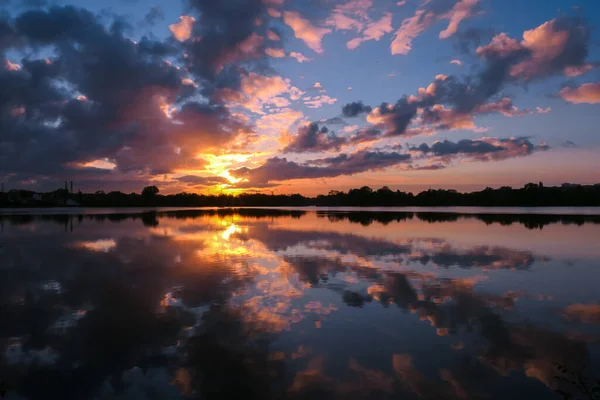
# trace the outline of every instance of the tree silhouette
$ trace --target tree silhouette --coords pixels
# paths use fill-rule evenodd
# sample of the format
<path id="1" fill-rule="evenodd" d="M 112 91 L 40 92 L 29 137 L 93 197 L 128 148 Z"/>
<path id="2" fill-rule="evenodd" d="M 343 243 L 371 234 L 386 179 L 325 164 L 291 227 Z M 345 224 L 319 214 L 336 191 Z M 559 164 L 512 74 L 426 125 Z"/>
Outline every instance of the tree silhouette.
<path id="1" fill-rule="evenodd" d="M 142 191 L 142 196 L 147 197 L 152 197 L 158 194 L 159 193 L 159 189 L 155 186 L 146 186 Z"/>

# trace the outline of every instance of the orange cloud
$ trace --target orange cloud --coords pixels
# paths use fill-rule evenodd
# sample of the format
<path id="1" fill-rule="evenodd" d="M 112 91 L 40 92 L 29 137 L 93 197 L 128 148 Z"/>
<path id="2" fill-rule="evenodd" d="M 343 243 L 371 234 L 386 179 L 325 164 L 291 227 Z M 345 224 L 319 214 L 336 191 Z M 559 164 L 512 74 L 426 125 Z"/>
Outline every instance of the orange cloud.
<path id="1" fill-rule="evenodd" d="M 279 135 L 283 132 L 287 132 L 292 125 L 297 121 L 303 118 L 304 114 L 301 111 L 285 108 L 277 112 L 262 116 L 256 123 L 257 129 L 267 135 Z"/>
<path id="2" fill-rule="evenodd" d="M 585 103 L 590 104 L 595 104 L 600 103 L 600 82 L 595 83 L 587 83 L 575 88 L 570 87 L 566 87 L 561 90 L 560 95 L 563 99 L 569 102 L 577 104 Z"/>
<path id="3" fill-rule="evenodd" d="M 173 35 L 178 41 L 182 42 L 190 38 L 193 25 L 195 21 L 195 18 L 191 16 L 186 16 L 184 15 L 179 17 L 180 21 L 177 23 L 170 25 L 169 28 Z"/>
<path id="4" fill-rule="evenodd" d="M 280 76 L 264 76 L 251 72 L 242 76 L 242 78 L 239 92 L 221 92 L 225 99 L 234 103 L 237 103 L 255 113 L 260 114 L 264 114 L 262 109 L 265 105 L 274 103 L 274 99 L 280 97 L 281 95 L 288 94 L 292 97 L 296 98 L 298 89 L 292 86 L 289 79 L 285 79 Z M 276 102 L 282 103 L 278 99 Z"/>
<path id="5" fill-rule="evenodd" d="M 287 11 L 283 13 L 284 22 L 294 31 L 295 37 L 304 41 L 307 46 L 317 53 L 322 53 L 323 51 L 321 44 L 324 35 L 330 33 L 332 29 L 324 28 L 319 28 L 314 26 L 307 20 L 301 17 L 299 13 L 294 11 Z"/>
<path id="6" fill-rule="evenodd" d="M 596 324 L 600 324 L 600 305 L 596 305 L 576 304 L 572 304 L 565 308 L 562 312 L 562 316 L 570 320 L 579 320 L 586 323 Z"/>

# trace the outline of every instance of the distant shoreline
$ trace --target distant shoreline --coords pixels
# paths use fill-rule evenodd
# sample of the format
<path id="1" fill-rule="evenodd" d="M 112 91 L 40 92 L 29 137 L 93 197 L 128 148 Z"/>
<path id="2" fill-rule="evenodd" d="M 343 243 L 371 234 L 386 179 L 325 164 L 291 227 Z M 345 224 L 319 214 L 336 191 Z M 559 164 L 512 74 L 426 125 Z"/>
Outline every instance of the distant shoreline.
<path id="1" fill-rule="evenodd" d="M 70 206 L 74 207 L 99 208 L 175 207 L 180 208 L 219 207 L 383 207 L 496 207 L 514 208 L 523 207 L 529 208 L 552 207 L 600 207 L 600 184 L 591 185 L 565 184 L 561 186 L 547 187 L 540 183 L 528 183 L 522 188 L 502 187 L 498 189 L 487 188 L 481 191 L 462 193 L 452 190 L 428 190 L 416 194 L 392 190 L 385 186 L 376 190 L 366 186 L 346 192 L 331 190 L 328 194 L 309 197 L 298 194 L 283 195 L 279 194 L 244 193 L 236 196 L 230 195 L 208 195 L 185 193 L 161 195 L 158 188 L 154 186 L 145 187 L 141 194 L 116 192 L 74 193 L 66 188 L 46 193 L 40 193 L 24 190 L 13 190 L 0 194 L 0 208 L 46 208 Z"/>

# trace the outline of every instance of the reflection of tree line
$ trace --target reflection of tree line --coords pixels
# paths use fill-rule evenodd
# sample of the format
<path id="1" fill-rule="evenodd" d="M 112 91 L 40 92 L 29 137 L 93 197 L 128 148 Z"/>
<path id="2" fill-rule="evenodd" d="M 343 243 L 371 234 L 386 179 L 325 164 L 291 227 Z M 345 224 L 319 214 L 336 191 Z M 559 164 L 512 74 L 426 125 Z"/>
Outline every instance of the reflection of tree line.
<path id="1" fill-rule="evenodd" d="M 454 222 L 463 219 L 474 219 L 479 220 L 489 225 L 494 224 L 507 225 L 511 225 L 516 223 L 524 225 L 527 229 L 540 229 L 547 225 L 556 223 L 582 225 L 589 223 L 600 224 L 600 215 L 565 215 L 543 214 L 471 214 L 427 212 L 343 212 L 317 211 L 319 217 L 327 218 L 331 221 L 340 221 L 347 220 L 354 223 L 358 223 L 367 226 L 375 222 L 385 224 L 410 220 L 417 219 L 424 222 L 434 223 L 449 222 Z"/>
<path id="2" fill-rule="evenodd" d="M 431 212 L 364 212 L 322 211 L 316 211 L 318 217 L 327 219 L 332 222 L 347 221 L 367 226 L 376 223 L 386 224 L 417 219 L 424 222 L 433 223 L 453 222 L 463 219 L 474 219 L 479 220 L 489 225 L 494 224 L 506 225 L 521 224 L 530 229 L 541 229 L 547 225 L 560 223 L 565 224 L 583 225 L 587 223 L 600 224 L 600 215 L 566 215 L 544 214 L 470 214 Z M 0 214 L 0 224 L 5 222 L 15 225 L 25 225 L 37 221 L 55 222 L 67 226 L 74 221 L 82 222 L 83 220 L 103 222 L 120 222 L 128 220 L 139 220 L 146 226 L 158 226 L 159 218 L 192 219 L 210 216 L 237 216 L 260 219 L 267 218 L 290 217 L 299 219 L 306 215 L 308 211 L 296 210 L 271 209 L 231 208 L 221 209 L 163 211 L 147 211 L 136 213 L 82 214 Z"/>

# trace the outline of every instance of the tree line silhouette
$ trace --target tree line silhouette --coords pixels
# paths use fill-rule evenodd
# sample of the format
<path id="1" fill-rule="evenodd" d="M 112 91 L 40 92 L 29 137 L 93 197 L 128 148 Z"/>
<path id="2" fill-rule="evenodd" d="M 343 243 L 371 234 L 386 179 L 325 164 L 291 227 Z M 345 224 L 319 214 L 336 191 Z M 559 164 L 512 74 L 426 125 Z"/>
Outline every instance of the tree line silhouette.
<path id="1" fill-rule="evenodd" d="M 461 193 L 455 190 L 439 189 L 432 189 L 415 194 L 398 190 L 394 191 L 386 186 L 376 190 L 366 186 L 346 192 L 333 190 L 326 195 L 309 197 L 298 194 L 274 194 L 246 193 L 238 195 L 208 195 L 189 193 L 161 195 L 157 186 L 148 186 L 143 189 L 141 194 L 133 193 L 127 194 L 120 191 L 87 193 L 70 193 L 66 188 L 42 194 L 24 190 L 14 190 L 0 194 L 0 207 L 47 207 L 74 204 L 87 207 L 219 207 L 310 206 L 398 207 L 411 206 L 502 206 L 506 207 L 521 206 L 529 207 L 550 206 L 600 206 L 600 184 L 592 185 L 565 184 L 561 186 L 547 187 L 540 183 L 527 183 L 523 188 L 502 187 L 497 189 L 490 188 L 468 193 Z"/>

